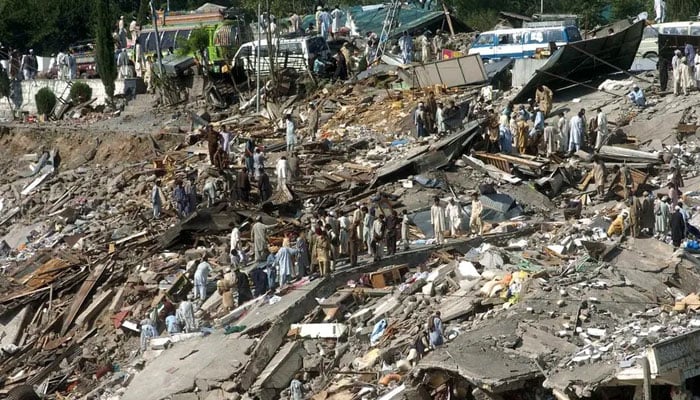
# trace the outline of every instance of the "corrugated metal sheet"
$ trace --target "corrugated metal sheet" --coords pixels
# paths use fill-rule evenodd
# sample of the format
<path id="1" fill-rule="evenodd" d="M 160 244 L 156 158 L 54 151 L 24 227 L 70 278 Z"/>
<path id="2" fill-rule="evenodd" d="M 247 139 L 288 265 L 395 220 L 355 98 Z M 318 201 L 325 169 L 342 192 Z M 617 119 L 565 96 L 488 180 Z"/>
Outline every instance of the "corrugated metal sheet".
<path id="1" fill-rule="evenodd" d="M 558 49 L 521 90 L 513 101 L 519 104 L 534 96 L 537 85 L 545 85 L 553 90 L 572 85 L 571 81 L 584 82 L 606 74 L 617 72 L 617 68 L 623 70 L 628 70 L 633 62 L 642 37 L 646 21 L 639 21 L 628 28 L 613 35 L 570 43 Z M 592 57 L 584 53 L 594 54 L 598 59 Z M 601 62 L 603 60 L 609 64 Z"/>

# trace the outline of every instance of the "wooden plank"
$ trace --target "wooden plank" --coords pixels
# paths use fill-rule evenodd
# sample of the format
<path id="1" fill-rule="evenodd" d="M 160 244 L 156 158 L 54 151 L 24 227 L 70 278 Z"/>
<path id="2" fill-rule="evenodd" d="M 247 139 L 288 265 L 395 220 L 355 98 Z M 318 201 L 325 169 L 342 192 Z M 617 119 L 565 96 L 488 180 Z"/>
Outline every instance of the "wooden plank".
<path id="1" fill-rule="evenodd" d="M 86 299 L 108 266 L 112 266 L 112 261 L 102 263 L 97 266 L 83 283 L 76 295 L 61 329 L 61 335 L 65 335 L 70 327 L 73 323 Z"/>

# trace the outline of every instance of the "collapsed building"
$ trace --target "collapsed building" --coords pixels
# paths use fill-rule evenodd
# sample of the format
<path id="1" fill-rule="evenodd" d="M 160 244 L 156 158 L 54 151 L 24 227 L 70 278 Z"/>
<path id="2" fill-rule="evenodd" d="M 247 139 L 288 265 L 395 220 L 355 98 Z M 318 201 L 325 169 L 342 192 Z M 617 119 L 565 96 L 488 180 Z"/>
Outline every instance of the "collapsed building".
<path id="1" fill-rule="evenodd" d="M 633 191 L 662 191 L 669 160 L 677 157 L 685 174 L 685 204 L 697 205 L 697 92 L 679 102 L 642 81 L 650 78 L 627 75 L 644 23 L 638 23 L 609 37 L 587 40 L 558 50 L 521 89 L 502 89 L 486 100 L 482 89 L 507 65 L 483 65 L 477 55 L 407 67 L 379 66 L 359 75 L 351 85 L 325 85 L 305 97 L 321 110 L 320 138 L 299 144 L 299 177 L 262 207 L 235 201 L 223 192 L 214 207 L 203 207 L 180 221 L 170 207 L 162 220 L 152 221 L 148 195 L 156 178 L 167 187 L 179 176 L 193 176 L 200 188 L 208 178 L 231 179 L 206 160 L 207 149 L 191 124 L 234 125 L 265 148 L 272 166 L 285 150 L 279 122 L 287 112 L 303 123 L 309 118 L 299 95 L 289 94 L 264 103 L 263 111 L 201 112 L 186 106 L 161 106 L 154 114 L 173 113 L 169 121 L 156 120 L 157 132 L 151 132 L 138 99 L 111 121 L 91 121 L 95 129 L 119 129 L 120 124 L 139 124 L 147 135 L 48 139 L 22 132 L 23 126 L 8 127 L 0 140 L 16 156 L 0 162 L 5 173 L 0 185 L 0 217 L 3 291 L 0 297 L 0 393 L 28 385 L 45 397 L 147 399 L 291 398 L 288 385 L 295 378 L 303 381 L 305 396 L 316 399 L 541 398 L 671 398 L 686 389 L 697 396 L 698 284 L 697 260 L 691 249 L 675 251 L 667 241 L 654 238 L 610 238 L 604 232 L 623 207 L 624 190 L 617 175 L 607 183 L 604 199 L 595 198 L 590 176 L 592 154 L 581 151 L 571 158 L 483 152 L 484 129 L 482 109 L 526 100 L 542 82 L 556 90 L 557 108 L 604 108 L 615 126 L 615 138 L 597 153 L 608 163 L 632 167 Z M 347 215 L 358 202 L 388 210 L 406 209 L 412 217 L 410 249 L 376 262 L 365 256 L 355 268 L 340 263 L 331 277 L 307 276 L 274 293 L 260 296 L 229 311 L 222 309 L 222 296 L 211 287 L 208 299 L 197 306 L 198 332 L 158 335 L 141 351 L 139 320 L 149 312 L 165 313 L 192 289 L 191 278 L 199 258 L 207 254 L 218 272 L 228 265 L 228 234 L 238 226 L 247 242 L 251 217 L 261 215 L 265 224 L 279 223 L 270 233 L 270 245 L 282 244 L 284 232 L 300 230 L 313 212 L 326 208 Z M 433 198 L 457 198 L 467 216 L 472 192 L 483 195 L 485 235 L 451 237 L 445 245 L 435 246 L 428 208 Z M 412 138 L 414 104 L 429 92 L 444 101 L 454 100 L 462 111 L 452 133 L 442 138 Z M 420 355 L 416 351 L 429 317 L 438 310 L 444 323 L 445 344 Z M 643 82 L 650 106 L 639 110 L 624 97 L 633 82 Z M 242 155 L 245 137 L 236 137 L 233 154 Z M 52 150 L 36 152 L 38 142 Z M 243 166 L 233 161 L 231 171 Z"/>

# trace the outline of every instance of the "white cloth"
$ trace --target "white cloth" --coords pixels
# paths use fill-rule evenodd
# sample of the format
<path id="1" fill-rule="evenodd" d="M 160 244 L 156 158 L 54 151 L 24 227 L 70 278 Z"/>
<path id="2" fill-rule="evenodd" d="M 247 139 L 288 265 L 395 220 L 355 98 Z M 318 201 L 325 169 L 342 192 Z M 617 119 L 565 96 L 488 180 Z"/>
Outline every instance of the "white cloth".
<path id="1" fill-rule="evenodd" d="M 331 18 L 332 16 L 331 33 L 335 33 L 339 32 L 340 28 L 340 20 L 343 14 L 343 12 L 337 8 L 330 13 Z"/>

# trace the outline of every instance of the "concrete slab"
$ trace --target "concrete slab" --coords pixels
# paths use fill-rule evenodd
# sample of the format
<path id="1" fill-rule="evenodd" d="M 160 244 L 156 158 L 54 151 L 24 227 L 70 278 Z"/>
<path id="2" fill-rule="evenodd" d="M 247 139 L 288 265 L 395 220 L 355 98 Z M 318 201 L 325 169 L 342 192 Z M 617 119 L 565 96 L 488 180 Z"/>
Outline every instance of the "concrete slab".
<path id="1" fill-rule="evenodd" d="M 170 349 L 163 351 L 161 355 L 146 365 L 143 371 L 136 375 L 124 394 L 121 400 L 158 400 L 192 390 L 195 386 L 196 379 L 204 379 L 210 381 L 224 381 L 229 379 L 237 373 L 250 359 L 244 352 L 253 345 L 254 340 L 233 335 L 225 335 L 221 333 L 216 333 L 206 337 L 193 339 L 185 342 L 178 343 Z"/>
<path id="2" fill-rule="evenodd" d="M 280 301 L 274 304 L 263 303 L 256 308 L 252 309 L 235 324 L 247 326 L 247 330 L 253 330 L 274 320 L 291 306 L 301 300 L 320 285 L 323 280 L 318 279 L 308 283 L 308 284 L 291 291 L 282 297 Z"/>
<path id="3" fill-rule="evenodd" d="M 3 346 L 11 344 L 17 344 L 22 335 L 24 329 L 32 315 L 31 307 L 28 305 L 17 312 L 7 315 L 0 319 L 0 346 Z"/>
<path id="4" fill-rule="evenodd" d="M 302 368 L 304 348 L 299 341 L 293 341 L 284 345 L 259 376 L 252 388 L 253 392 L 262 389 L 270 389 L 281 390 L 287 387 L 297 372 Z"/>

